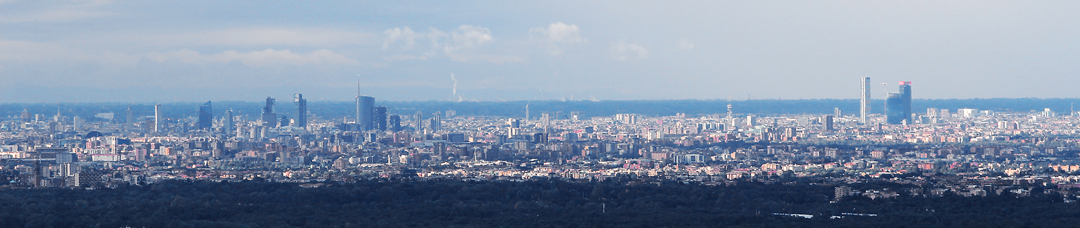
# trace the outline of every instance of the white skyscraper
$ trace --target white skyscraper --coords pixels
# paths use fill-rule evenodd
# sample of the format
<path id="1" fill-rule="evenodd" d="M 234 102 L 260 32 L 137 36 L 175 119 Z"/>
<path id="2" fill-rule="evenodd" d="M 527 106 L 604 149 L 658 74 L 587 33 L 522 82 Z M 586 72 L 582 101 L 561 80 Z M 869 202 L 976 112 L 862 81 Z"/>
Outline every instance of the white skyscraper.
<path id="1" fill-rule="evenodd" d="M 860 112 L 860 122 L 865 124 L 867 121 L 867 116 L 870 112 L 871 89 L 870 86 L 870 77 L 863 77 L 860 79 L 861 85 L 861 89 Z"/>
<path id="2" fill-rule="evenodd" d="M 161 121 L 160 104 L 156 104 L 154 107 L 155 116 L 154 125 L 154 132 L 161 132 Z"/>

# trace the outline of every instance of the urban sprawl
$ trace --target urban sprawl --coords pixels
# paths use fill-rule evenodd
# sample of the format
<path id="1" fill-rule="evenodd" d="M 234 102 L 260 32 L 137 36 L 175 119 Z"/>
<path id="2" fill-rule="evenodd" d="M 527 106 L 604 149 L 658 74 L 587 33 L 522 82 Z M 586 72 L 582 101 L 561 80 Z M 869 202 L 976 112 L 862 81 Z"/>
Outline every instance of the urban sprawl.
<path id="1" fill-rule="evenodd" d="M 255 179 L 316 185 L 328 181 L 352 181 L 364 179 L 395 178 L 518 181 L 540 178 L 599 181 L 615 178 L 639 180 L 671 180 L 709 184 L 732 184 L 741 181 L 782 182 L 790 178 L 813 178 L 823 184 L 836 185 L 836 198 L 852 195 L 889 198 L 899 194 L 979 196 L 1007 191 L 1022 196 L 1035 186 L 1053 186 L 1071 202 L 1080 193 L 1080 117 L 1070 110 L 1006 111 L 967 109 L 930 109 L 911 112 L 911 82 L 901 82 L 899 92 L 887 94 L 885 110 L 869 110 L 871 80 L 862 77 L 861 113 L 771 115 L 740 114 L 734 106 L 710 115 L 647 116 L 634 114 L 582 118 L 578 111 L 529 113 L 528 107 L 520 107 L 526 118 L 456 115 L 454 110 L 431 113 L 390 114 L 387 107 L 376 107 L 373 96 L 356 96 L 356 115 L 322 119 L 307 114 L 307 102 L 299 93 L 290 102 L 298 107 L 293 119 L 274 112 L 276 100 L 268 98 L 260 115 L 234 115 L 230 109 L 224 116 L 213 116 L 211 101 L 195 108 L 197 115 L 180 119 L 161 118 L 159 109 L 153 117 L 100 112 L 94 119 L 26 112 L 6 118 L 0 126 L 0 171 L 5 181 L 0 188 L 107 188 L 122 185 L 141 185 L 166 180 L 242 181 Z M 909 189 L 852 189 L 848 184 L 870 181 L 884 181 L 921 186 Z"/>

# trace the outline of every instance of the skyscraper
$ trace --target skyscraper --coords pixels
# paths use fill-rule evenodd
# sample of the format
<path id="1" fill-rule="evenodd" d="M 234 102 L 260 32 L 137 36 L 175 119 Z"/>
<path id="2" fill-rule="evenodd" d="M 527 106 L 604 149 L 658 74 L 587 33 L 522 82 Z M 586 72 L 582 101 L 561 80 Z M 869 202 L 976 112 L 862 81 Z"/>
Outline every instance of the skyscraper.
<path id="1" fill-rule="evenodd" d="M 125 123 L 129 125 L 133 125 L 134 123 L 134 117 L 135 119 L 131 106 L 128 106 L 126 112 L 126 121 Z"/>
<path id="2" fill-rule="evenodd" d="M 154 107 L 154 114 L 155 112 L 154 119 L 155 117 L 154 124 L 154 132 L 161 132 L 161 119 L 160 104 L 156 104 Z"/>
<path id="3" fill-rule="evenodd" d="M 422 132 L 423 128 L 423 123 L 424 121 L 422 111 L 417 111 L 417 112 L 414 116 L 414 125 L 416 129 L 415 130 L 419 132 Z"/>
<path id="4" fill-rule="evenodd" d="M 297 93 L 294 97 L 294 101 L 297 105 L 297 115 L 296 122 L 295 126 L 301 128 L 306 128 L 307 124 L 307 112 L 306 99 L 302 98 L 302 94 Z"/>
<path id="5" fill-rule="evenodd" d="M 233 122 L 233 112 L 230 108 L 230 110 L 227 110 L 225 114 L 225 118 L 223 122 L 222 133 L 227 137 L 231 134 L 236 134 L 233 132 L 233 128 L 235 125 Z"/>
<path id="6" fill-rule="evenodd" d="M 383 106 L 379 106 L 374 108 L 373 119 L 374 117 L 374 128 L 380 131 L 386 131 L 387 129 L 387 108 Z"/>
<path id="7" fill-rule="evenodd" d="M 388 119 L 388 123 L 390 131 L 400 131 L 401 129 L 401 117 L 397 115 L 390 115 Z"/>
<path id="8" fill-rule="evenodd" d="M 197 129 L 210 129 L 212 126 L 213 115 L 212 114 L 212 105 L 210 100 L 199 107 L 198 116 Z"/>
<path id="9" fill-rule="evenodd" d="M 24 109 L 21 114 L 21 120 L 23 123 L 27 123 L 31 122 L 31 113 L 26 109 Z"/>
<path id="10" fill-rule="evenodd" d="M 864 77 L 860 79 L 861 85 L 861 89 L 860 112 L 860 123 L 867 123 L 867 116 L 870 112 L 871 89 L 870 84 L 870 77 Z"/>
<path id="11" fill-rule="evenodd" d="M 906 120 L 904 117 L 904 103 L 902 95 L 899 93 L 889 93 L 886 99 L 885 110 L 887 120 L 886 122 L 890 124 L 902 124 Z"/>
<path id="12" fill-rule="evenodd" d="M 437 111 L 434 114 L 430 121 L 430 130 L 433 132 L 437 131 L 441 129 L 441 122 L 442 116 L 441 118 L 441 113 Z"/>
<path id="13" fill-rule="evenodd" d="M 261 120 L 264 127 L 274 127 L 278 124 L 278 120 L 277 116 L 273 111 L 273 107 L 275 103 L 275 99 L 270 97 L 266 97 L 265 105 L 262 110 L 262 116 Z"/>
<path id="14" fill-rule="evenodd" d="M 726 107 L 727 107 L 727 113 L 725 121 L 727 124 L 727 130 L 737 129 L 737 127 L 733 118 L 733 113 L 732 108 L 733 108 L 732 104 L 728 103 Z"/>
<path id="15" fill-rule="evenodd" d="M 909 124 L 913 123 L 912 120 L 911 102 L 912 98 L 911 89 L 911 81 L 900 81 L 899 84 L 899 92 L 901 96 L 903 107 L 902 105 L 904 118 Z"/>
<path id="16" fill-rule="evenodd" d="M 374 122 L 373 114 L 374 104 L 374 97 L 366 96 L 358 96 L 357 101 L 357 123 L 362 131 L 372 130 Z"/>
<path id="17" fill-rule="evenodd" d="M 826 115 L 824 119 L 825 119 L 825 123 L 826 131 L 834 131 L 834 117 L 830 115 Z"/>

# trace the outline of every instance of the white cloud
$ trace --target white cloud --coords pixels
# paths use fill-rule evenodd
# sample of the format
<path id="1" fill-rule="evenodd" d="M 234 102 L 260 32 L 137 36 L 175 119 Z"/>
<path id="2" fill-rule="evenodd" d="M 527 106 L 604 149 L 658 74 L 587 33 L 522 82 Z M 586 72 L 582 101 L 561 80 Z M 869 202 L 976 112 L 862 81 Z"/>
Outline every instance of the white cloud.
<path id="1" fill-rule="evenodd" d="M 404 27 L 402 28 L 395 28 L 386 30 L 384 33 L 386 37 L 383 44 L 383 50 L 387 50 L 391 44 L 395 43 L 399 40 L 405 42 L 402 49 L 407 50 L 412 49 L 415 45 L 418 34 L 413 31 L 408 27 Z"/>
<path id="2" fill-rule="evenodd" d="M 468 25 L 462 25 L 457 29 L 450 33 L 452 42 L 444 47 L 444 51 L 449 54 L 457 50 L 472 48 L 476 48 L 493 41 L 490 30 L 486 28 Z"/>
<path id="3" fill-rule="evenodd" d="M 580 28 L 576 25 L 568 25 L 561 22 L 557 22 L 549 25 L 547 28 L 543 27 L 530 29 L 530 33 L 538 34 L 549 41 L 555 43 L 577 43 L 584 42 L 584 40 L 580 35 Z"/>
<path id="4" fill-rule="evenodd" d="M 509 55 L 480 54 L 462 53 L 454 53 L 456 54 L 448 55 L 452 60 L 462 62 L 479 61 L 495 63 L 507 63 L 524 62 L 525 58 L 519 56 Z"/>
<path id="5" fill-rule="evenodd" d="M 148 59 L 156 62 L 177 61 L 192 64 L 227 63 L 236 61 L 248 66 L 266 66 L 286 64 L 291 65 L 339 64 L 350 65 L 359 64 L 357 61 L 329 50 L 323 49 L 310 52 L 306 54 L 294 53 L 288 50 L 280 50 L 268 49 L 260 51 L 245 52 L 239 52 L 231 50 L 211 55 L 203 55 L 195 51 L 185 49 L 162 53 L 150 53 L 142 56 Z"/>
<path id="6" fill-rule="evenodd" d="M 397 27 L 399 28 L 388 29 L 384 31 L 385 36 L 382 49 L 396 52 L 383 59 L 396 61 L 403 60 L 425 60 L 432 57 L 437 56 L 444 46 L 440 41 L 448 35 L 446 33 L 430 27 L 428 33 L 416 32 L 408 27 Z M 430 42 L 430 48 L 416 50 L 416 41 L 426 39 Z"/>
<path id="7" fill-rule="evenodd" d="M 431 27 L 427 32 L 416 32 L 407 27 L 402 27 L 385 30 L 383 49 L 391 52 L 384 59 L 393 61 L 404 60 L 424 60 L 441 54 L 455 61 L 463 62 L 476 61 L 483 61 L 496 63 L 517 62 L 525 61 L 524 59 L 516 56 L 491 54 L 498 51 L 488 46 L 496 41 L 489 28 L 470 25 L 462 25 L 456 29 L 446 32 Z M 415 44 L 425 39 L 431 44 L 429 48 L 417 48 Z"/>
<path id="8" fill-rule="evenodd" d="M 580 28 L 576 25 L 568 25 L 561 22 L 557 22 L 546 27 L 530 28 L 530 34 L 534 39 L 538 39 L 542 42 L 547 43 L 548 52 L 553 55 L 561 54 L 564 50 L 565 46 L 585 42 L 586 40 L 580 36 Z"/>
<path id="9" fill-rule="evenodd" d="M 620 41 L 612 44 L 612 49 L 618 60 L 627 60 L 635 57 L 641 59 L 646 58 L 649 52 L 648 50 L 641 46 L 635 43 L 628 43 L 624 41 Z"/>
<path id="10" fill-rule="evenodd" d="M 687 40 L 679 40 L 679 41 L 677 44 L 677 48 L 681 50 L 690 50 L 694 48 L 695 46 L 693 43 Z"/>

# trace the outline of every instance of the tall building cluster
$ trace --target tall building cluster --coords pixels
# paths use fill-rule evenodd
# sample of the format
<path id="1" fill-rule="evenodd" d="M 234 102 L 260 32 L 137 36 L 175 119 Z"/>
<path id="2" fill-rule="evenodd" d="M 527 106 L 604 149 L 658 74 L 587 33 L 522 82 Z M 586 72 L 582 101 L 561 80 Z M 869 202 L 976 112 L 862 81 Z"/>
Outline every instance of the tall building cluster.
<path id="1" fill-rule="evenodd" d="M 899 81 L 899 92 L 890 92 L 886 93 L 884 114 L 885 114 L 887 124 L 913 124 L 913 115 L 911 109 L 911 102 L 912 98 L 911 85 L 911 81 Z M 871 103 L 872 99 L 871 92 L 871 82 L 870 77 L 860 77 L 860 102 L 859 100 L 860 110 L 859 123 L 864 124 L 868 124 L 868 117 L 871 113 Z M 838 113 L 836 116 L 840 116 Z"/>

